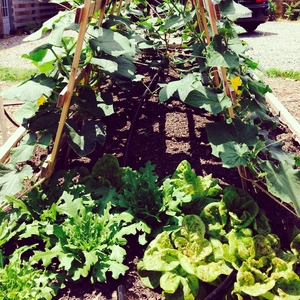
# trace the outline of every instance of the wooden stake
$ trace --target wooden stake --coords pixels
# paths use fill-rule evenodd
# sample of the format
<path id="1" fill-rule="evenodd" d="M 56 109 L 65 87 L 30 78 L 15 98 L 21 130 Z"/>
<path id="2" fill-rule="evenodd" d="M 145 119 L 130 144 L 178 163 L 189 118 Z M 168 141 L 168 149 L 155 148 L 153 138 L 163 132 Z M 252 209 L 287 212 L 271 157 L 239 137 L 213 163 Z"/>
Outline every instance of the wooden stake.
<path id="1" fill-rule="evenodd" d="M 50 159 L 48 163 L 47 169 L 44 175 L 46 177 L 50 177 L 54 169 L 59 148 L 60 141 L 65 124 L 68 113 L 69 108 L 74 89 L 77 72 L 79 62 L 82 48 L 88 20 L 90 10 L 91 0 L 85 0 L 83 8 L 79 8 L 80 11 L 79 16 L 80 26 L 78 38 L 73 61 L 69 80 L 65 94 L 64 102 L 57 131 L 53 148 Z"/>
<path id="2" fill-rule="evenodd" d="M 211 0 L 204 0 L 208 11 L 209 16 L 212 29 L 213 35 L 217 35 L 218 34 L 217 21 L 217 17 L 215 9 Z M 223 87 L 224 91 L 228 97 L 229 96 L 232 100 L 232 104 L 234 101 L 231 96 L 232 96 L 231 93 L 229 85 L 227 80 L 226 69 L 223 67 L 218 68 L 220 72 L 220 76 L 223 83 Z M 248 183 L 246 179 L 244 179 L 248 177 L 245 167 L 240 166 L 238 169 L 240 174 L 244 174 L 241 177 L 241 181 L 243 189 L 247 191 L 248 187 Z M 234 114 L 233 107 L 232 105 L 228 110 L 230 118 L 234 118 Z"/>

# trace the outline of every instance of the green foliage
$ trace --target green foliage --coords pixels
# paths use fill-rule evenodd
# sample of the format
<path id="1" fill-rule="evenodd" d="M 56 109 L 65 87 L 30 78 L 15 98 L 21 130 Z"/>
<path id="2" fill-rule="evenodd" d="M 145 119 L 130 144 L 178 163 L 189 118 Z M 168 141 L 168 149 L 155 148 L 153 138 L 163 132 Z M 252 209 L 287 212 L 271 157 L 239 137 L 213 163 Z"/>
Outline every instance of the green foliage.
<path id="1" fill-rule="evenodd" d="M 56 294 L 59 284 L 54 285 L 53 283 L 56 278 L 54 273 L 40 269 L 31 267 L 31 262 L 21 259 L 21 253 L 31 248 L 25 246 L 15 251 L 9 258 L 9 262 L 4 265 L 0 265 L 0 298 L 4 300 L 41 299 L 51 300 Z M 4 258 L 0 250 L 0 263 Z"/>
<path id="2" fill-rule="evenodd" d="M 185 215 L 179 228 L 162 232 L 148 245 L 143 258 L 138 265 L 138 269 L 142 282 L 147 286 L 151 288 L 161 287 L 167 299 L 203 299 L 207 296 L 204 292 L 209 290 L 208 285 L 220 285 L 220 274 L 228 275 L 235 269 L 237 274 L 232 293 L 240 299 L 247 296 L 258 297 L 257 299 L 282 299 L 279 297 L 286 297 L 293 300 L 299 294 L 300 278 L 294 271 L 298 253 L 297 247 L 299 238 L 299 234 L 295 236 L 291 246 L 293 253 L 282 251 L 279 238 L 275 235 L 270 233 L 270 227 L 264 213 L 260 211 L 256 203 L 249 194 L 242 190 L 231 187 L 224 189 L 221 200 L 210 203 L 205 206 L 200 215 Z"/>
<path id="3" fill-rule="evenodd" d="M 218 196 L 222 189 L 218 184 L 218 180 L 213 180 L 211 174 L 204 177 L 196 175 L 188 161 L 184 160 L 179 164 L 171 178 L 166 178 L 162 184 L 163 204 L 168 215 L 172 215 L 184 213 L 200 212 L 207 203 L 213 201 L 214 197 Z"/>
<path id="4" fill-rule="evenodd" d="M 136 62 L 145 64 L 142 53 L 151 49 L 157 54 L 157 58 L 147 62 L 149 68 L 158 67 L 162 70 L 171 66 L 178 72 L 178 80 L 161 85 L 158 97 L 162 103 L 174 96 L 188 105 L 204 109 L 213 114 L 223 113 L 224 121 L 208 124 L 207 131 L 213 154 L 221 159 L 223 166 L 228 168 L 244 166 L 257 178 L 264 180 L 270 193 L 280 197 L 284 194 L 284 201 L 293 203 L 299 213 L 299 201 L 294 196 L 294 189 L 298 186 L 292 183 L 292 189 L 282 193 L 278 178 L 288 182 L 298 177 L 297 161 L 292 159 L 290 154 L 282 150 L 283 144 L 269 138 L 269 132 L 276 127 L 277 119 L 271 116 L 264 95 L 272 90 L 263 82 L 255 79 L 254 70 L 264 71 L 260 65 L 247 56 L 248 45 L 240 39 L 237 33 L 240 29 L 232 22 L 246 13 L 248 9 L 232 0 L 228 0 L 219 2 L 221 18 L 217 23 L 218 33 L 213 35 L 208 44 L 204 33 L 200 31 L 195 7 L 188 1 L 183 3 L 176 1 L 164 1 L 155 7 L 151 6 L 154 14 L 149 14 L 149 4 L 141 0 L 124 5 L 123 15 L 117 16 L 110 14 L 110 7 L 106 7 L 106 12 L 101 28 L 96 21 L 99 11 L 89 20 L 78 67 L 88 70 L 89 77 L 79 82 L 72 95 L 72 109 L 68 113 L 64 133 L 70 146 L 77 155 L 86 156 L 92 153 L 98 145 L 104 145 L 106 137 L 106 127 L 102 120 L 113 113 L 113 99 L 110 88 L 113 84 L 123 89 L 131 89 L 133 82 L 141 79 L 144 74 L 137 74 Z M 41 38 L 46 32 L 50 31 L 46 43 L 34 49 L 23 57 L 30 60 L 40 73 L 18 86 L 3 92 L 2 96 L 11 99 L 16 97 L 25 102 L 14 118 L 33 134 L 37 134 L 37 139 L 44 134 L 55 137 L 61 111 L 56 105 L 60 94 L 64 89 L 70 75 L 77 41 L 74 35 L 78 34 L 79 26 L 74 24 L 75 10 L 71 9 L 59 13 L 44 23 L 38 31 L 26 38 L 26 42 Z M 34 145 L 23 142 L 21 148 L 11 153 L 12 162 L 26 161 L 33 153 Z M 182 58 L 179 50 L 170 54 L 175 37 L 190 55 Z M 227 82 L 236 95 L 236 99 L 231 99 L 222 81 Z M 287 161 L 293 172 L 285 173 L 279 162 Z M 290 4 L 287 8 L 296 13 L 299 2 Z M 68 3 L 72 8 L 82 4 L 81 0 Z M 159 209 L 154 208 L 150 214 L 157 217 Z M 287 72 L 286 76 L 297 77 L 295 73 Z M 90 187 L 97 183 L 89 174 L 91 180 Z M 269 166 L 268 160 L 274 162 L 274 166 Z M 20 177 L 18 185 L 24 185 Z M 115 186 L 118 191 L 123 184 Z"/>
<path id="5" fill-rule="evenodd" d="M 283 79 L 291 79 L 300 80 L 300 73 L 299 71 L 291 70 L 282 70 L 275 68 L 270 68 L 272 69 L 267 69 L 266 72 L 268 76 L 273 78 L 275 77 L 279 77 Z"/>
<path id="6" fill-rule="evenodd" d="M 143 260 L 138 265 L 138 269 L 140 273 L 142 282 L 146 285 L 155 288 L 159 284 L 164 291 L 164 296 L 168 299 L 175 295 L 183 295 L 177 299 L 196 299 L 198 294 L 200 285 L 199 279 L 205 282 L 213 282 L 222 274 L 228 275 L 231 271 L 223 259 L 218 257 L 218 252 L 220 245 L 214 240 L 208 240 L 204 238 L 205 230 L 205 225 L 197 215 L 189 215 L 184 217 L 181 229 L 169 232 L 164 231 L 160 234 L 150 243 L 145 252 Z M 159 282 L 155 280 L 155 275 L 160 277 Z"/>
<path id="7" fill-rule="evenodd" d="M 100 187 L 101 186 L 106 184 L 104 183 L 109 183 L 109 185 L 113 187 L 118 191 L 122 190 L 123 186 L 123 170 L 120 166 L 118 161 L 116 157 L 111 154 L 106 154 L 98 160 L 95 164 L 92 169 L 92 176 L 97 179 L 99 180 Z"/>
<path id="8" fill-rule="evenodd" d="M 161 192 L 159 191 L 159 187 L 157 183 L 158 176 L 154 173 L 155 166 L 148 161 L 145 166 L 145 168 L 140 168 L 139 171 L 133 170 L 129 167 L 125 167 L 123 175 L 123 192 L 120 196 L 119 205 L 125 208 L 130 209 L 136 217 L 146 221 L 147 224 L 153 225 L 157 222 L 161 222 L 159 215 L 163 207 L 162 202 Z"/>
<path id="9" fill-rule="evenodd" d="M 37 73 L 34 69 L 27 69 L 15 68 L 1 67 L 0 70 L 0 80 L 3 81 L 10 81 L 12 82 L 29 80 L 28 79 L 33 76 Z"/>
<path id="10" fill-rule="evenodd" d="M 66 282 L 79 280 L 86 277 L 92 282 L 106 282 L 108 278 L 117 279 L 127 271 L 128 267 L 125 263 L 127 236 L 136 236 L 136 243 L 147 243 L 147 234 L 151 233 L 154 238 L 148 246 L 138 267 L 142 282 L 147 286 L 153 288 L 161 286 L 167 299 L 204 299 L 210 290 L 221 283 L 223 277 L 236 270 L 238 275 L 232 292 L 240 297 L 247 295 L 255 297 L 292 297 L 299 292 L 299 278 L 294 266 L 299 260 L 299 231 L 295 230 L 292 235 L 291 251 L 286 252 L 281 249 L 279 238 L 271 232 L 267 219 L 250 195 L 241 189 L 227 186 L 223 191 L 211 175 L 203 177 L 195 175 L 188 161 L 181 161 L 172 176 L 159 183 L 152 164 L 147 161 L 145 168 L 135 171 L 130 168 L 120 168 L 116 159 L 109 154 L 98 160 L 92 172 L 87 169 L 81 169 L 81 175 L 85 182 L 90 178 L 98 182 L 96 188 L 72 181 L 77 174 L 75 170 L 56 173 L 46 186 L 33 189 L 22 199 L 7 197 L 14 209 L 8 214 L 1 212 L 0 240 L 1 250 L 0 255 L 1 291 L 10 290 L 9 299 L 51 299 Z M 120 177 L 123 182 L 118 194 L 114 185 L 120 185 Z"/>
<path id="11" fill-rule="evenodd" d="M 293 1 L 289 3 L 285 2 L 283 2 L 283 5 L 287 6 L 286 7 L 284 14 L 285 18 L 286 16 L 288 20 L 297 20 L 299 18 L 300 6 L 300 1 Z"/>
<path id="12" fill-rule="evenodd" d="M 25 186 L 24 179 L 25 178 L 31 178 L 33 174 L 32 166 L 26 165 L 21 169 L 17 168 L 14 164 L 9 164 L 5 165 L 1 163 L 0 164 L 0 203 L 3 203 L 5 200 L 5 196 L 10 195 L 14 195 L 21 191 L 24 187 Z"/>
<path id="13" fill-rule="evenodd" d="M 276 2 L 272 1 L 273 0 L 268 0 L 268 1 L 270 8 L 270 13 L 269 18 L 270 22 L 272 20 L 276 20 L 275 14 L 277 10 L 277 6 Z"/>
<path id="14" fill-rule="evenodd" d="M 59 267 L 67 272 L 72 280 L 78 280 L 81 276 L 84 277 L 90 276 L 92 282 L 99 281 L 101 282 L 106 281 L 107 272 L 112 272 L 112 277 L 116 279 L 128 269 L 123 263 L 126 252 L 123 247 L 126 243 L 125 235 L 135 233 L 136 228 L 125 226 L 132 221 L 132 216 L 126 213 L 114 215 L 110 213 L 111 206 L 108 204 L 101 216 L 91 211 L 93 207 L 83 203 L 83 198 L 74 198 L 71 194 L 64 193 L 58 201 L 57 206 L 51 207 L 53 215 L 57 214 L 56 218 L 64 216 L 64 223 L 58 224 L 40 224 L 39 231 L 47 235 L 45 239 L 51 239 L 49 247 L 43 251 L 34 251 L 33 260 L 37 262 L 41 260 L 44 266 L 47 268 L 55 257 L 60 261 Z"/>

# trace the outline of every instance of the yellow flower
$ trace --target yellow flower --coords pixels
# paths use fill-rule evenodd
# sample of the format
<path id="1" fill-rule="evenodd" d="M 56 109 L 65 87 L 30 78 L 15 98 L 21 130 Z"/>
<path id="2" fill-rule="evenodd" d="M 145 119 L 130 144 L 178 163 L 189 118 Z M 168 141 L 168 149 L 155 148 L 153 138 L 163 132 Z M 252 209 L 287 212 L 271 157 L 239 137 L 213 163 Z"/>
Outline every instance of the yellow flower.
<path id="1" fill-rule="evenodd" d="M 36 107 L 37 106 L 38 107 L 42 105 L 46 102 L 46 98 L 43 94 L 37 101 Z"/>
<path id="2" fill-rule="evenodd" d="M 239 90 L 239 87 L 242 86 L 242 82 L 239 76 L 235 77 L 230 77 L 230 82 L 231 86 L 234 90 L 237 95 L 239 95 L 241 92 L 241 90 Z"/>

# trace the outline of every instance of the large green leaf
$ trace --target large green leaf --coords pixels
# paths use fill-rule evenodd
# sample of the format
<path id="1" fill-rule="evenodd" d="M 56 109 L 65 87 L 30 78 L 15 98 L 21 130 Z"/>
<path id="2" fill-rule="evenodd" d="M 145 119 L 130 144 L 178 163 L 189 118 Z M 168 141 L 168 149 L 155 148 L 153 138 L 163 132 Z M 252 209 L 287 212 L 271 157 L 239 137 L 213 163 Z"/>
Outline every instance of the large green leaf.
<path id="1" fill-rule="evenodd" d="M 250 153 L 248 146 L 245 144 L 238 144 L 235 142 L 228 142 L 212 148 L 214 149 L 214 153 L 218 152 L 218 156 L 222 159 L 223 167 L 230 168 L 236 167 L 239 166 L 246 166 L 247 164 Z"/>
<path id="2" fill-rule="evenodd" d="M 60 46 L 61 46 L 61 39 L 63 35 L 65 30 L 70 27 L 71 24 L 74 23 L 75 14 L 75 10 L 64 10 L 66 11 L 61 11 L 56 15 L 45 22 L 43 24 L 41 28 L 37 31 L 25 38 L 24 41 L 28 42 L 29 41 L 33 41 L 39 39 L 43 36 L 43 34 L 50 30 L 52 30 L 51 31 L 47 39 L 47 42 L 53 45 Z"/>
<path id="3" fill-rule="evenodd" d="M 60 244 L 56 244 L 52 249 L 46 249 L 46 251 L 34 251 L 33 260 L 33 262 L 39 262 L 41 259 L 45 267 L 49 266 L 52 262 L 52 259 L 57 258 L 55 257 L 63 258 L 65 255 L 62 248 L 61 248 Z M 71 261 L 72 260 L 74 260 L 74 256 L 70 254 Z"/>
<path id="4" fill-rule="evenodd" d="M 266 150 L 271 152 L 270 153 L 271 157 L 277 160 L 278 161 L 286 161 L 290 164 L 293 165 L 294 163 L 294 156 L 292 153 L 288 152 L 283 149 L 284 143 L 283 141 L 276 141 L 269 139 L 267 139 L 266 142 Z M 264 148 L 263 151 L 265 150 Z"/>
<path id="5" fill-rule="evenodd" d="M 96 264 L 99 259 L 96 250 L 88 252 L 89 251 L 83 251 L 84 257 L 85 259 L 85 263 L 84 263 L 82 268 L 78 268 L 74 273 L 73 280 L 77 280 L 81 277 L 79 276 L 86 277 L 87 277 L 90 271 L 92 266 Z M 68 267 L 67 269 L 65 265 L 65 270 L 68 270 Z"/>
<path id="6" fill-rule="evenodd" d="M 214 35 L 213 39 L 209 45 L 207 47 L 207 53 L 206 57 L 207 61 L 207 66 L 216 67 L 234 68 L 238 68 L 239 66 L 239 59 L 238 55 L 234 52 L 228 49 L 226 45 L 223 42 L 223 37 L 219 35 Z"/>
<path id="7" fill-rule="evenodd" d="M 35 114 L 39 109 L 39 107 L 33 102 L 30 101 L 26 102 L 15 112 L 13 116 L 16 121 L 20 124 L 22 124 L 24 119 L 28 119 L 34 116 Z"/>
<path id="8" fill-rule="evenodd" d="M 224 94 L 225 93 L 220 93 L 215 89 L 208 88 L 201 85 L 196 89 L 192 90 L 188 95 L 184 101 L 185 103 L 198 108 L 203 108 L 209 112 L 212 112 L 213 114 L 217 114 L 222 111 L 226 108 L 229 108 L 232 104 L 231 99 Z"/>
<path id="9" fill-rule="evenodd" d="M 209 141 L 213 149 L 213 155 L 219 157 L 221 151 L 222 155 L 231 165 L 233 157 L 235 161 L 239 156 L 238 160 L 242 159 L 241 162 L 245 161 L 242 157 L 247 154 L 245 146 L 241 146 L 244 144 L 248 146 L 253 146 L 257 142 L 258 138 L 258 128 L 253 125 L 243 123 L 239 118 L 235 118 L 230 120 L 207 124 L 206 129 L 208 136 Z M 229 142 L 228 146 L 220 148 L 219 145 L 224 145 Z M 234 143 L 236 145 L 241 145 L 235 149 Z M 228 158 L 226 151 L 228 151 Z M 231 158 L 229 161 L 229 156 Z"/>
<path id="10" fill-rule="evenodd" d="M 25 145 L 20 145 L 17 147 L 11 149 L 10 154 L 10 159 L 11 163 L 25 162 L 33 156 L 35 146 L 33 145 L 29 145 L 23 144 Z"/>
<path id="11" fill-rule="evenodd" d="M 183 101 L 185 100 L 187 96 L 197 85 L 195 84 L 196 80 L 196 76 L 193 74 L 188 74 L 188 75 L 184 77 L 180 80 L 173 81 L 169 83 L 162 88 L 159 93 L 159 98 L 160 102 L 163 102 L 168 100 L 169 98 L 173 96 L 175 92 L 178 92 L 179 98 Z"/>
<path id="12" fill-rule="evenodd" d="M 115 57 L 126 54 L 134 55 L 135 53 L 133 48 L 129 39 L 117 32 L 104 28 L 100 28 L 92 32 L 97 37 L 89 40 L 90 47 L 97 53 L 101 51 L 106 53 Z"/>
<path id="13" fill-rule="evenodd" d="M 47 76 L 41 75 L 39 75 L 34 78 L 20 85 L 16 86 L 14 86 L 8 89 L 3 91 L 1 94 L 2 97 L 6 99 L 11 99 L 17 98 L 21 101 L 31 101 L 35 103 L 36 104 L 38 99 L 43 95 L 48 96 L 50 96 L 55 85 L 54 81 L 50 78 L 45 77 Z"/>
<path id="14" fill-rule="evenodd" d="M 113 260 L 109 260 L 106 262 L 109 266 L 109 270 L 112 274 L 112 276 L 114 279 L 118 279 L 120 275 L 125 275 L 125 273 L 129 268 L 129 267 L 119 262 Z"/>
<path id="15" fill-rule="evenodd" d="M 164 26 L 164 29 L 168 29 L 172 28 L 177 30 L 178 29 L 182 27 L 192 20 L 195 14 L 195 11 L 190 12 L 192 13 L 186 13 L 186 15 L 185 16 L 181 15 L 174 15 L 168 18 L 167 18 L 166 22 Z"/>
<path id="16" fill-rule="evenodd" d="M 7 165 L 0 164 L 0 201 L 4 200 L 6 195 L 14 195 L 19 192 L 23 189 L 25 183 L 25 179 L 31 178 L 33 174 L 33 171 L 31 167 L 32 166 L 26 165 L 21 169 L 16 168 L 15 166 L 11 164 Z"/>
<path id="17" fill-rule="evenodd" d="M 79 218 L 79 213 L 83 206 L 82 200 L 83 199 L 79 198 L 74 199 L 74 196 L 70 194 L 65 191 L 61 197 L 60 200 L 61 202 L 63 199 L 63 203 L 57 206 L 57 212 L 61 214 L 64 214 L 70 218 L 77 219 Z"/>
<path id="18" fill-rule="evenodd" d="M 91 63 L 97 65 L 101 66 L 104 72 L 109 74 L 110 76 L 115 77 L 123 77 L 131 79 L 135 79 L 135 74 L 136 68 L 135 66 L 129 58 L 128 60 L 128 56 L 121 56 L 117 57 L 109 56 L 105 56 L 105 59 L 93 58 L 91 59 Z"/>
<path id="19" fill-rule="evenodd" d="M 50 134 L 56 134 L 57 129 L 60 117 L 61 116 L 57 113 L 45 110 L 45 111 L 37 113 L 36 115 L 31 118 L 24 120 L 23 126 L 33 132 L 41 132 L 45 131 L 49 133 Z"/>
<path id="20" fill-rule="evenodd" d="M 79 155 L 83 157 L 91 153 L 96 147 L 96 143 L 104 144 L 106 135 L 106 128 L 104 124 L 99 122 L 89 121 L 86 122 L 80 131 L 76 129 L 76 125 L 69 119 L 66 124 L 68 131 L 69 135 L 68 142 L 72 149 Z"/>
<path id="21" fill-rule="evenodd" d="M 165 272 L 161 277 L 160 281 L 160 285 L 163 290 L 168 293 L 174 294 L 178 288 L 181 281 L 181 276 L 178 274 L 174 272 Z"/>
<path id="22" fill-rule="evenodd" d="M 192 106 L 199 108 L 203 108 L 210 112 L 216 114 L 220 112 L 225 108 L 231 107 L 231 100 L 224 93 L 220 93 L 219 90 L 206 87 L 202 85 L 201 81 L 202 77 L 201 74 L 193 73 L 195 74 L 189 74 L 180 80 L 174 81 L 169 83 L 162 88 L 159 93 L 159 98 L 162 103 L 167 100 L 174 95 L 178 96 L 180 100 Z"/>
<path id="23" fill-rule="evenodd" d="M 116 62 L 106 59 L 101 58 L 97 58 L 93 57 L 91 60 L 91 63 L 100 66 L 103 70 L 103 71 L 111 73 L 116 72 L 118 69 L 118 64 Z"/>
<path id="24" fill-rule="evenodd" d="M 55 47 L 51 44 L 46 43 L 40 46 L 31 51 L 29 54 L 23 54 L 22 57 L 25 58 L 30 59 L 35 66 L 39 69 L 41 73 L 45 73 L 46 74 L 53 70 L 54 68 L 54 64 L 56 60 L 56 58 L 52 51 L 47 51 L 50 49 Z M 55 51 L 57 56 L 62 56 L 61 54 L 62 50 L 61 49 L 56 47 Z"/>
<path id="25" fill-rule="evenodd" d="M 294 166 L 290 164 L 286 161 L 280 161 L 277 167 L 272 161 L 267 161 L 265 164 L 261 165 L 262 169 L 267 172 L 266 180 L 268 191 L 281 200 L 288 203 L 293 203 L 296 212 L 300 215 L 300 200 L 299 196 L 300 186 L 300 170 L 294 168 Z"/>
<path id="26" fill-rule="evenodd" d="M 15 147 L 10 150 L 10 162 L 13 163 L 24 162 L 30 159 L 33 155 L 34 150 L 36 146 L 38 146 L 44 148 L 50 145 L 51 139 L 52 136 L 48 134 L 42 135 L 40 139 L 37 142 L 36 135 L 32 133 L 29 134 L 25 135 L 18 146 L 19 147 Z"/>
<path id="27" fill-rule="evenodd" d="M 92 88 L 88 87 L 82 87 L 79 92 L 78 99 L 79 104 L 82 109 L 83 107 L 85 111 L 89 113 L 90 116 L 94 116 L 95 118 L 100 119 L 103 117 L 111 115 L 114 112 L 113 107 L 113 103 L 111 95 L 105 94 L 103 94 L 103 98 L 102 99 L 102 94 L 99 92 L 95 92 Z"/>
<path id="28" fill-rule="evenodd" d="M 245 15 L 246 14 L 251 12 L 251 10 L 243 5 L 239 4 L 232 0 L 228 0 L 224 1 L 220 1 L 219 4 L 220 12 L 221 12 L 223 16 L 225 16 L 229 19 L 233 21 Z"/>

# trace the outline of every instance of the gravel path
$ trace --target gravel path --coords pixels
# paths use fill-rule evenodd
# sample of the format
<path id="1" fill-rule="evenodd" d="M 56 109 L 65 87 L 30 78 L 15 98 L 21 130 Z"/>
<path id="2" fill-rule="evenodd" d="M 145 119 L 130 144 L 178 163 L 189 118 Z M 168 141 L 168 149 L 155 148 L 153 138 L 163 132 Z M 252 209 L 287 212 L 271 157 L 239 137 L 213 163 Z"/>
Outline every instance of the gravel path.
<path id="1" fill-rule="evenodd" d="M 11 67 L 20 68 L 18 67 L 35 69 L 35 66 L 31 62 L 31 61 L 25 58 L 21 58 L 23 54 L 27 54 L 34 49 L 40 45 L 45 43 L 46 37 L 36 41 L 30 42 L 23 42 L 23 39 L 27 37 L 27 35 L 17 35 L 13 36 L 7 36 L 3 39 L 0 39 L 0 67 Z"/>
<path id="2" fill-rule="evenodd" d="M 255 60 L 260 62 L 265 69 L 276 68 L 283 70 L 293 70 L 300 71 L 300 22 L 277 21 L 277 22 L 272 21 L 260 25 L 255 32 L 243 34 L 239 37 L 248 43 L 253 49 L 246 53 Z"/>
<path id="3" fill-rule="evenodd" d="M 255 61 L 259 61 L 265 69 L 272 68 L 278 68 L 282 70 L 295 70 L 300 71 L 300 22 L 276 21 L 278 22 L 268 22 L 260 25 L 256 31 L 251 34 L 247 33 L 240 36 L 241 39 L 246 41 L 253 49 L 248 52 L 248 55 L 252 57 Z M 14 36 L 3 39 L 0 39 L 0 67 L 10 66 L 13 67 L 34 68 L 30 61 L 21 57 L 23 53 L 28 53 L 36 47 L 45 42 L 46 38 L 32 42 L 22 42 L 26 35 L 22 35 L 18 36 Z"/>

